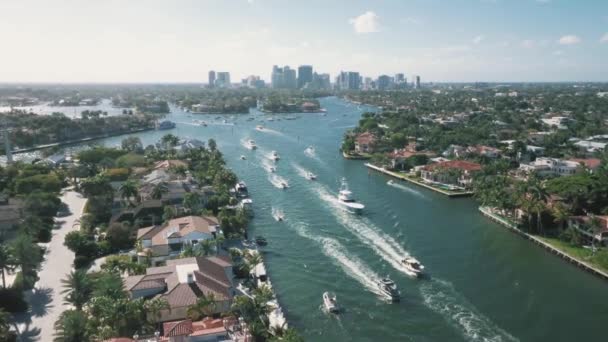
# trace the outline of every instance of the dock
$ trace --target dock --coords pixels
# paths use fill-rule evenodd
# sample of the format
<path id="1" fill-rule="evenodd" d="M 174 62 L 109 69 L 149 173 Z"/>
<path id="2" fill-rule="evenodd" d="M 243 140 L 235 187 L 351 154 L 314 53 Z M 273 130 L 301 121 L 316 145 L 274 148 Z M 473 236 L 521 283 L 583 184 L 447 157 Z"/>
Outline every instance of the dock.
<path id="1" fill-rule="evenodd" d="M 365 166 L 371 169 L 401 180 L 403 180 L 416 185 L 442 194 L 451 198 L 462 197 L 469 197 L 475 194 L 471 191 L 449 191 L 437 188 L 431 185 L 413 179 L 405 175 L 390 171 L 385 169 L 369 163 L 365 163 Z"/>
<path id="2" fill-rule="evenodd" d="M 542 247 L 553 254 L 580 268 L 605 280 L 608 280 L 608 273 L 604 272 L 589 264 L 564 252 L 542 240 L 521 230 L 517 226 L 498 215 L 492 212 L 490 208 L 486 207 L 479 207 L 479 211 L 485 216 L 498 223 L 506 227 L 510 230 Z"/>

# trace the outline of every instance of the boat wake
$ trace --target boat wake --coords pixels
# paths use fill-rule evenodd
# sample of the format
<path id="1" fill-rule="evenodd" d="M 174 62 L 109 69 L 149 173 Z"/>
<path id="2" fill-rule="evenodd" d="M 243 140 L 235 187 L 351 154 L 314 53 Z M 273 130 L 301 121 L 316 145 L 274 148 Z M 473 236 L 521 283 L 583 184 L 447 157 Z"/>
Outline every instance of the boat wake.
<path id="1" fill-rule="evenodd" d="M 425 304 L 431 309 L 444 317 L 447 322 L 459 330 L 467 340 L 477 342 L 493 342 L 518 341 L 518 339 L 499 327 L 488 318 L 481 313 L 458 292 L 451 283 L 437 278 L 434 278 L 429 281 L 422 283 L 420 290 Z"/>
<path id="2" fill-rule="evenodd" d="M 273 173 L 269 173 L 268 176 L 268 180 L 276 187 L 280 189 L 281 189 L 285 188 L 290 186 L 289 185 L 288 181 L 284 178 L 280 176 Z"/>
<path id="3" fill-rule="evenodd" d="M 310 172 L 298 164 L 294 163 L 291 163 L 292 167 L 295 169 L 299 176 L 304 177 L 302 178 L 307 178 L 307 177 Z"/>
<path id="4" fill-rule="evenodd" d="M 272 173 L 276 172 L 277 167 L 276 164 L 271 163 L 270 159 L 264 158 L 262 160 L 261 158 L 261 163 L 260 163 L 263 169 L 265 169 L 268 173 Z"/>
<path id="5" fill-rule="evenodd" d="M 350 277 L 357 281 L 369 291 L 377 295 L 382 296 L 382 294 L 377 287 L 376 282 L 381 277 L 368 267 L 365 263 L 355 256 L 348 253 L 344 246 L 335 239 L 313 235 L 308 230 L 306 226 L 302 223 L 293 225 L 298 235 L 316 242 L 320 244 L 325 255 L 333 260 L 333 262 L 343 270 Z"/>
<path id="6" fill-rule="evenodd" d="M 317 185 L 315 190 L 321 199 L 330 204 L 332 213 L 336 218 L 340 224 L 352 233 L 363 243 L 371 247 L 375 253 L 389 263 L 396 269 L 410 276 L 416 276 L 416 273 L 410 271 L 402 265 L 401 261 L 409 255 L 397 241 L 382 231 L 369 220 L 362 217 L 354 217 L 345 211 L 338 202 L 337 199 L 321 186 Z"/>
<path id="7" fill-rule="evenodd" d="M 414 195 L 423 199 L 428 200 L 428 198 L 422 193 L 418 191 L 406 186 L 402 184 L 400 184 L 395 181 L 386 184 L 390 186 L 396 188 L 405 192 L 410 193 Z"/>
<path id="8" fill-rule="evenodd" d="M 275 220 L 276 221 L 280 221 L 284 220 L 284 213 L 281 209 L 272 207 L 271 211 L 272 213 L 272 215 Z"/>
<path id="9" fill-rule="evenodd" d="M 270 134 L 281 136 L 285 136 L 285 134 L 279 131 L 266 127 L 265 127 L 261 129 L 256 129 L 258 132 Z"/>

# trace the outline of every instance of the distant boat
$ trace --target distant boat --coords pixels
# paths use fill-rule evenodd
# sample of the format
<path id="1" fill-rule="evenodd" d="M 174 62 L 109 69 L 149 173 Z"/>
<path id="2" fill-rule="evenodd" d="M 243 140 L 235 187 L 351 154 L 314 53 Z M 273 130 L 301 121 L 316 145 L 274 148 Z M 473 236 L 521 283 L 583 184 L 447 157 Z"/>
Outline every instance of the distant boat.
<path id="1" fill-rule="evenodd" d="M 407 270 L 413 273 L 418 277 L 420 277 L 423 275 L 424 267 L 418 260 L 412 257 L 406 257 L 406 258 L 401 261 L 401 262 Z"/>
<path id="2" fill-rule="evenodd" d="M 328 312 L 333 313 L 337 313 L 339 312 L 339 308 L 337 302 L 336 296 L 334 293 L 330 292 L 324 292 L 322 298 L 323 296 L 323 300 L 324 306 L 327 311 Z"/>
<path id="3" fill-rule="evenodd" d="M 317 176 L 313 173 L 311 172 L 307 172 L 306 174 L 306 178 L 309 180 L 316 180 Z"/>
<path id="4" fill-rule="evenodd" d="M 261 125 L 257 125 L 256 128 L 256 130 L 261 131 L 263 131 L 265 129 L 264 126 Z"/>
<path id="5" fill-rule="evenodd" d="M 266 239 L 264 237 L 260 236 L 256 236 L 255 241 L 257 245 L 262 246 L 266 246 L 268 244 Z"/>
<path id="6" fill-rule="evenodd" d="M 393 302 L 397 302 L 400 301 L 400 293 L 395 283 L 387 276 L 387 277 L 377 281 L 377 285 L 379 289 L 382 294 L 383 295 Z"/>
<path id="7" fill-rule="evenodd" d="M 353 198 L 352 193 L 349 189 L 345 179 L 343 177 L 340 190 L 338 196 L 338 202 L 346 209 L 350 211 L 354 211 L 356 213 L 360 213 L 365 207 L 363 204 L 359 203 Z"/>
<path id="8" fill-rule="evenodd" d="M 280 158 L 277 152 L 276 151 L 272 151 L 271 154 L 270 159 L 272 159 L 274 161 L 278 161 Z"/>
<path id="9" fill-rule="evenodd" d="M 257 149 L 257 144 L 256 146 L 255 141 L 250 139 L 250 140 L 247 141 L 246 144 L 245 144 L 248 149 L 253 150 Z"/>
<path id="10" fill-rule="evenodd" d="M 241 160 L 246 160 L 246 156 L 242 155 L 240 157 Z"/>

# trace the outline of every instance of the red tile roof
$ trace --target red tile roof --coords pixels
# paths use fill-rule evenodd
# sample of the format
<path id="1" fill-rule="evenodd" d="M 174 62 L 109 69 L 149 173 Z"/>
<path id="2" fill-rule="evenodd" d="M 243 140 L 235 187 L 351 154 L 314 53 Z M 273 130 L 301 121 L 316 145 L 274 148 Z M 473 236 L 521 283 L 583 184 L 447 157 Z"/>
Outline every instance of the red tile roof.
<path id="1" fill-rule="evenodd" d="M 600 165 L 602 160 L 595 158 L 582 159 L 578 159 L 574 158 L 576 159 L 570 159 L 569 161 L 577 162 L 578 163 L 582 164 L 589 169 L 593 170 L 597 169 Z"/>
<path id="2" fill-rule="evenodd" d="M 376 139 L 375 135 L 369 132 L 365 132 L 360 134 L 356 137 L 356 142 L 359 144 L 372 144 L 374 143 Z"/>
<path id="3" fill-rule="evenodd" d="M 431 171 L 437 169 L 459 169 L 465 171 L 478 171 L 482 169 L 481 165 L 476 163 L 460 160 L 453 160 L 431 164 L 426 166 L 424 170 Z"/>
<path id="4" fill-rule="evenodd" d="M 164 337 L 168 337 L 187 336 L 193 333 L 193 322 L 190 320 L 182 320 L 184 321 L 171 322 L 167 322 L 163 324 Z"/>

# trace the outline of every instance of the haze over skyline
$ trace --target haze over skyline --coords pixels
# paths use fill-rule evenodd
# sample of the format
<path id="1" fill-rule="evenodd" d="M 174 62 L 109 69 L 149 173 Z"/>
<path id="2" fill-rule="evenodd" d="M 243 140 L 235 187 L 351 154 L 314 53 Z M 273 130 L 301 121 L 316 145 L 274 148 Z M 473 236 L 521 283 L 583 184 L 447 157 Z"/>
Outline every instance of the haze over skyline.
<path id="1" fill-rule="evenodd" d="M 207 82 L 207 70 L 230 71 L 234 83 L 252 73 L 268 80 L 273 64 L 288 65 L 312 64 L 317 72 L 331 73 L 332 79 L 341 70 L 359 71 L 364 77 L 404 72 L 411 81 L 413 75 L 421 75 L 424 81 L 468 82 L 477 81 L 608 81 L 608 2 L 600 0 L 577 1 L 563 0 L 456 0 L 447 2 L 438 0 L 336 1 L 227 0 L 117 1 L 24 0 L 0 2 L 0 38 L 3 48 L 0 70 L 0 82 Z"/>

